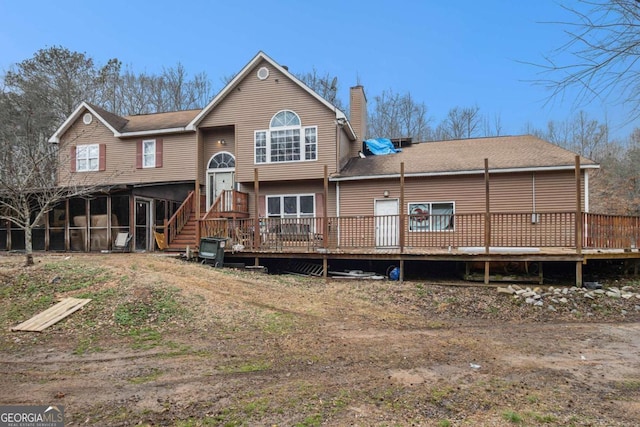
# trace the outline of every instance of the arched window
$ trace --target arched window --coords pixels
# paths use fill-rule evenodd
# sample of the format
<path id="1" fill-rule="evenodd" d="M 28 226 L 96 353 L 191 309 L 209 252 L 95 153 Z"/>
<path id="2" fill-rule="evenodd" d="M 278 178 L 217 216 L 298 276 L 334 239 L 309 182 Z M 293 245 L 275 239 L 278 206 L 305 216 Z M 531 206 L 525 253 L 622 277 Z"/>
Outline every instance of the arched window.
<path id="1" fill-rule="evenodd" d="M 255 131 L 255 163 L 262 163 L 317 160 L 317 126 L 302 127 L 300 118 L 295 112 L 288 110 L 282 110 L 275 114 L 270 121 L 270 126 L 268 130 Z"/>
<path id="2" fill-rule="evenodd" d="M 300 127 L 301 124 L 298 116 L 294 111 L 285 110 L 276 114 L 272 119 L 270 124 L 270 128 L 283 127 Z"/>
<path id="3" fill-rule="evenodd" d="M 227 152 L 221 152 L 214 155 L 210 160 L 208 165 L 208 169 L 235 168 L 235 160 L 234 156 Z"/>

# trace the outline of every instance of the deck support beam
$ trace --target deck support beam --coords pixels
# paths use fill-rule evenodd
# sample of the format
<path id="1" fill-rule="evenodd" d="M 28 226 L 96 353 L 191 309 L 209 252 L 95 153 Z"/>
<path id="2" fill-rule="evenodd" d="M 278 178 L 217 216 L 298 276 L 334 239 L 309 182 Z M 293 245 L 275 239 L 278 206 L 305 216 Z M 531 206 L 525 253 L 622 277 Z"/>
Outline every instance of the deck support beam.
<path id="1" fill-rule="evenodd" d="M 484 284 L 487 285 L 490 283 L 490 265 L 491 265 L 490 261 L 485 261 L 484 266 Z"/>
<path id="2" fill-rule="evenodd" d="M 583 283 L 582 278 L 583 274 L 583 270 L 582 268 L 583 262 L 581 261 L 577 261 L 576 264 L 576 269 L 575 286 L 578 287 L 582 287 Z"/>

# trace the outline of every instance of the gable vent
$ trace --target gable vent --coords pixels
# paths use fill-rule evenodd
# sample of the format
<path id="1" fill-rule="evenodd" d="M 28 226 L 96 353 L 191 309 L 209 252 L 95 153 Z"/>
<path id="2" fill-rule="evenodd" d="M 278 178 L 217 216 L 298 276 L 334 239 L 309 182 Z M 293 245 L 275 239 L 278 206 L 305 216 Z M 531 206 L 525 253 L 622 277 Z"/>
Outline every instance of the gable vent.
<path id="1" fill-rule="evenodd" d="M 267 67 L 261 67 L 257 72 L 257 76 L 259 80 L 263 80 L 267 79 L 269 75 L 269 71 Z"/>

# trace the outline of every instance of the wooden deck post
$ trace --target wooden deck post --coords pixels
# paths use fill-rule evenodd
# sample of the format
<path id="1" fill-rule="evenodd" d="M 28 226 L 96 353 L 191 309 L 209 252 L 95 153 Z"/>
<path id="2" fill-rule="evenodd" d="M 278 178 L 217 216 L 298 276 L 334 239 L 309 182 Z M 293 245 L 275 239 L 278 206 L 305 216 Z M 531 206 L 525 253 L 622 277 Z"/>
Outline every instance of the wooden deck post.
<path id="1" fill-rule="evenodd" d="M 400 230 L 399 238 L 400 249 L 400 253 L 403 253 L 405 244 L 405 206 L 404 200 L 405 184 L 405 178 L 404 174 L 405 166 L 404 162 L 401 162 L 400 167 L 400 211 L 399 209 L 400 217 L 399 216 L 400 222 L 399 226 Z M 403 268 L 401 266 L 400 273 L 400 277 L 402 277 Z"/>
<path id="2" fill-rule="evenodd" d="M 581 185 L 580 162 L 580 155 L 575 155 L 575 170 L 576 192 L 575 230 L 575 234 L 576 254 L 582 256 L 583 236 L 582 201 L 581 196 Z M 583 283 L 582 279 L 582 260 L 576 261 L 576 286 L 581 287 Z"/>
<path id="3" fill-rule="evenodd" d="M 254 168 L 254 200 L 255 218 L 254 229 L 253 248 L 256 249 L 260 246 L 260 229 L 259 206 L 259 173 L 257 168 Z M 256 257 L 256 263 L 258 260 Z"/>
<path id="4" fill-rule="evenodd" d="M 323 215 L 322 229 L 323 239 L 323 248 L 326 249 L 328 248 L 329 233 L 328 230 L 328 190 L 329 186 L 328 181 L 328 167 L 326 164 L 324 167 L 324 192 Z M 324 270 L 325 278 L 326 276 L 326 267 Z"/>
<path id="5" fill-rule="evenodd" d="M 489 169 L 488 158 L 484 158 L 484 165 L 485 195 L 485 231 L 484 235 L 485 241 L 485 252 L 488 256 L 490 254 L 491 238 L 491 222 L 490 199 L 490 192 Z M 490 274 L 490 262 L 486 260 L 484 268 L 484 284 L 489 284 Z"/>
<path id="6" fill-rule="evenodd" d="M 329 236 L 328 231 L 328 172 L 328 167 L 325 163 L 324 168 L 324 187 L 323 219 L 322 225 L 323 243 L 323 248 L 327 249 L 328 245 L 328 240 Z M 323 277 L 326 281 L 328 278 L 328 261 L 326 251 L 323 255 Z"/>

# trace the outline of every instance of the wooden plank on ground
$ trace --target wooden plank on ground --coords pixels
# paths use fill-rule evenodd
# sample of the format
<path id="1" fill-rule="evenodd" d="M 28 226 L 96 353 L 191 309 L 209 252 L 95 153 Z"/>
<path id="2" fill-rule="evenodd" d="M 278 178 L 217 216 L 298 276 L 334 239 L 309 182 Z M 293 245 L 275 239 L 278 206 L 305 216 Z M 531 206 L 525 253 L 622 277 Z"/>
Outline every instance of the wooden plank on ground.
<path id="1" fill-rule="evenodd" d="M 78 310 L 92 300 L 90 299 L 66 298 L 55 305 L 24 322 L 12 328 L 11 331 L 30 331 L 39 332 L 56 323 Z"/>

